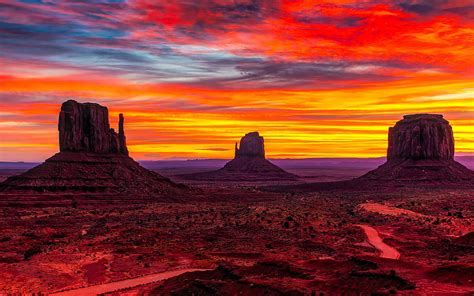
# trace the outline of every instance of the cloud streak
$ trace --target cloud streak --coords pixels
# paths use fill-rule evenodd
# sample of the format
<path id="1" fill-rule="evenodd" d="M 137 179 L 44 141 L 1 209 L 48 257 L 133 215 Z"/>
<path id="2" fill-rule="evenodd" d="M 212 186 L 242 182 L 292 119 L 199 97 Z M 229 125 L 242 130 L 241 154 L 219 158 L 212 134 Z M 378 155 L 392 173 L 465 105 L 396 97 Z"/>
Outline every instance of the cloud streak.
<path id="1" fill-rule="evenodd" d="M 113 1 L 14 1 L 0 0 L 0 107 L 4 115 L 0 115 L 0 160 L 40 160 L 56 149 L 56 117 L 60 102 L 70 98 L 86 101 L 97 101 L 109 106 L 112 114 L 123 111 L 127 116 L 127 130 L 132 152 L 140 159 L 152 154 L 162 157 L 229 157 L 233 142 L 245 132 L 257 129 L 268 139 L 269 154 L 299 157 L 314 156 L 377 156 L 385 154 L 386 128 L 404 113 L 434 112 L 447 114 L 454 125 L 457 138 L 457 149 L 462 152 L 474 152 L 472 130 L 473 98 L 467 90 L 473 90 L 473 66 L 470 61 L 474 41 L 473 6 L 465 1 L 424 0 L 371 1 L 263 0 L 149 1 L 145 0 Z M 348 147 L 337 144 L 346 141 L 357 143 Z"/>

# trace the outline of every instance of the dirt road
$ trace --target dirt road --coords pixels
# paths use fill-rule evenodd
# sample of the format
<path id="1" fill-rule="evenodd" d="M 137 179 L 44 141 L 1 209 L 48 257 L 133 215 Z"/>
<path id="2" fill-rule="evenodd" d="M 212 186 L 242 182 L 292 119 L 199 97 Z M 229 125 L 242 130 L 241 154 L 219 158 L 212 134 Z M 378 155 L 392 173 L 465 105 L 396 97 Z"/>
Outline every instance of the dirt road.
<path id="1" fill-rule="evenodd" d="M 66 296 L 96 295 L 104 293 L 116 291 L 122 289 L 134 287 L 136 286 L 150 283 L 168 279 L 188 272 L 200 271 L 204 271 L 209 269 L 179 269 L 181 270 L 176 270 L 153 274 L 147 275 L 141 277 L 103 284 L 86 287 L 72 290 L 49 294 L 49 295 Z"/>
<path id="2" fill-rule="evenodd" d="M 381 258 L 385 258 L 397 260 L 400 258 L 400 253 L 394 248 L 384 243 L 382 239 L 380 237 L 377 231 L 373 227 L 366 225 L 355 225 L 363 229 L 367 237 L 369 244 L 376 248 L 376 249 L 380 251 L 380 256 Z"/>

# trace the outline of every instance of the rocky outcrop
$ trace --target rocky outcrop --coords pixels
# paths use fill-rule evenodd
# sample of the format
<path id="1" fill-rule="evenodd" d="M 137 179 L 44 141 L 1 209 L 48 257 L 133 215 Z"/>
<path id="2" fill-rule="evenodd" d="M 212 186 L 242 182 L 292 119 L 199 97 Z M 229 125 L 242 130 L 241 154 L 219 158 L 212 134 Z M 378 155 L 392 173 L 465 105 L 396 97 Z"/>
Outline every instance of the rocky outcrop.
<path id="1" fill-rule="evenodd" d="M 450 160 L 454 160 L 454 140 L 452 128 L 447 120 L 444 119 L 442 115 L 430 114 L 417 114 L 413 115 L 406 115 L 403 120 L 398 121 L 394 127 L 389 128 L 387 160 L 400 159 L 411 159 L 416 160 L 427 159 Z"/>
<path id="2" fill-rule="evenodd" d="M 240 182 L 253 181 L 294 181 L 298 180 L 298 176 L 287 172 L 269 161 L 265 159 L 264 138 L 257 132 L 251 132 L 242 137 L 240 143 L 240 147 L 235 143 L 235 155 L 234 159 L 225 164 L 223 168 L 215 171 L 183 175 L 178 177 L 188 180 L 205 181 L 236 181 Z"/>
<path id="3" fill-rule="evenodd" d="M 128 155 L 128 149 L 126 143 L 126 139 L 124 131 L 124 117 L 122 113 L 120 113 L 119 116 L 119 131 L 118 135 L 119 139 L 119 153 L 121 154 Z"/>
<path id="4" fill-rule="evenodd" d="M 277 192 L 290 192 L 339 191 L 352 191 L 360 190 L 364 191 L 385 190 L 392 192 L 403 187 L 416 188 L 423 186 L 437 188 L 465 188 L 470 189 L 474 188 L 474 172 L 454 160 L 454 141 L 452 128 L 442 115 L 430 114 L 415 114 L 413 115 L 405 115 L 403 119 L 397 122 L 394 127 L 390 127 L 386 162 L 375 169 L 358 178 L 343 181 L 282 185 L 273 185 L 262 188 L 268 191 Z"/>
<path id="5" fill-rule="evenodd" d="M 83 152 L 102 153 L 123 154 L 128 155 L 123 127 L 124 118 L 121 113 L 119 117 L 119 133 L 117 134 L 110 126 L 107 108 L 98 104 L 92 103 L 79 103 L 73 100 L 68 100 L 62 104 L 59 119 L 59 144 L 61 152 Z"/>
<path id="6" fill-rule="evenodd" d="M 236 142 L 235 149 L 235 158 L 241 158 L 245 157 L 254 158 L 265 158 L 264 141 L 263 137 L 257 132 L 247 133 L 240 141 L 240 147 L 239 149 Z"/>
<path id="7" fill-rule="evenodd" d="M 128 156 L 124 127 L 124 116 L 119 114 L 119 130 L 117 134 L 109 125 L 108 109 L 98 104 L 90 103 L 79 103 L 70 99 L 62 105 L 59 117 L 59 132 L 60 152 L 48 159 L 42 164 L 18 176 L 12 176 L 0 184 L 0 192 L 17 193 L 71 193 L 75 195 L 88 194 L 108 194 L 116 197 L 125 196 L 134 198 L 140 196 L 154 197 L 159 196 L 162 200 L 166 195 L 170 199 L 175 199 L 179 193 L 183 193 L 185 188 L 154 172 L 144 168 Z"/>
<path id="8" fill-rule="evenodd" d="M 422 182 L 435 184 L 459 182 L 469 183 L 474 181 L 474 172 L 470 170 L 454 160 L 454 140 L 452 128 L 447 120 L 444 119 L 442 115 L 432 114 L 416 114 L 412 115 L 407 115 L 401 120 L 396 123 L 394 127 L 389 128 L 387 159 L 386 163 L 374 170 L 359 178 L 359 180 L 392 181 L 401 183 L 414 182 Z"/>

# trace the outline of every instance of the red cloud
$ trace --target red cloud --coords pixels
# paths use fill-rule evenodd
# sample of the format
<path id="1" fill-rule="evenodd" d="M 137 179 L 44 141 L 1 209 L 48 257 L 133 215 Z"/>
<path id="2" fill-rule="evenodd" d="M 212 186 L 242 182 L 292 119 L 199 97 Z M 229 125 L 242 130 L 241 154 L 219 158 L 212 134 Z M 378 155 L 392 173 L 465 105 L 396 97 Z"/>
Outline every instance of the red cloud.
<path id="1" fill-rule="evenodd" d="M 384 4 L 355 5 L 353 1 L 286 1 L 268 1 L 254 2 L 253 7 L 249 1 L 207 1 L 197 4 L 193 2 L 171 1 L 159 5 L 151 4 L 147 1 L 137 1 L 135 5 L 140 22 L 150 22 L 158 27 L 148 27 L 135 33 L 135 38 L 147 36 L 164 39 L 171 43 L 208 46 L 242 55 L 265 55 L 284 60 L 317 59 L 382 60 L 399 60 L 415 63 L 431 63 L 435 61 L 442 67 L 466 69 L 465 60 L 472 54 L 469 49 L 473 47 L 474 34 L 471 23 L 451 13 L 444 16 L 420 17 L 412 12 Z"/>

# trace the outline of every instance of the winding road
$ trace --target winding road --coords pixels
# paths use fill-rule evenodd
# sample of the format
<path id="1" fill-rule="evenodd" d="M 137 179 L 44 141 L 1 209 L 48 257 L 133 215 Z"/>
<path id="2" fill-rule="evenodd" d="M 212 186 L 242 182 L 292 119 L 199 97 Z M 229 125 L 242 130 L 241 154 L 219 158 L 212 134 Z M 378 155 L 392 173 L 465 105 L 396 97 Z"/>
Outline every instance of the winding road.
<path id="1" fill-rule="evenodd" d="M 136 278 L 113 282 L 81 288 L 50 294 L 48 295 L 67 296 L 81 296 L 96 295 L 104 293 L 112 292 L 126 288 L 130 288 L 141 285 L 159 281 L 164 280 L 181 275 L 188 272 L 203 271 L 210 270 L 208 269 L 179 269 L 181 270 L 176 270 L 159 273 L 151 274 Z"/>
<path id="2" fill-rule="evenodd" d="M 370 226 L 366 225 L 355 225 L 363 229 L 367 237 L 368 241 L 368 243 L 380 251 L 380 257 L 383 258 L 398 260 L 400 257 L 400 253 L 394 248 L 384 243 L 382 239 L 379 235 L 377 231 L 377 230 Z"/>

